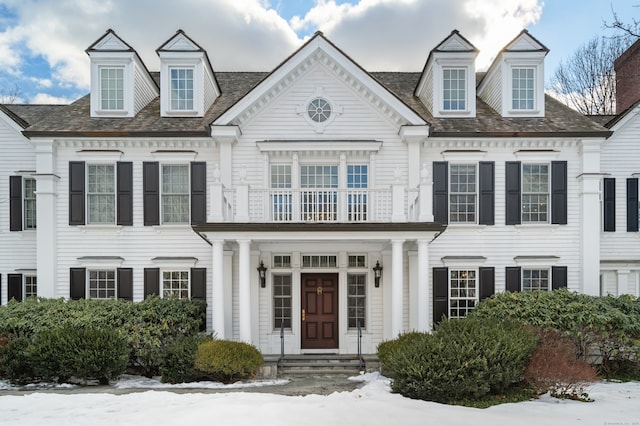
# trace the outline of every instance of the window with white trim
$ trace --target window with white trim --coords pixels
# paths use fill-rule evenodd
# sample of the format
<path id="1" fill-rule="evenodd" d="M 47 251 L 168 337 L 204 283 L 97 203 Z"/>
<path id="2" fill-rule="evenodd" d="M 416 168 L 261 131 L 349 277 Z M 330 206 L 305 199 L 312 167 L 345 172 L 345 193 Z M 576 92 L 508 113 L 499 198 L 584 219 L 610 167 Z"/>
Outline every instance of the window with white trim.
<path id="1" fill-rule="evenodd" d="M 365 164 L 351 164 L 347 166 L 347 183 L 348 193 L 347 195 L 348 221 L 367 221 L 368 204 L 367 206 L 368 197 L 367 191 L 368 185 L 368 166 Z"/>
<path id="2" fill-rule="evenodd" d="M 449 219 L 451 223 L 476 223 L 477 199 L 477 169 L 476 164 L 451 164 L 449 180 L 450 184 L 449 193 Z"/>
<path id="3" fill-rule="evenodd" d="M 161 174 L 162 182 L 161 186 L 162 190 L 161 202 L 162 208 L 162 220 L 163 224 L 178 224 L 190 222 L 190 180 L 189 165 L 185 164 L 183 165 L 162 165 L 162 172 Z"/>
<path id="4" fill-rule="evenodd" d="M 272 278 L 273 288 L 274 320 L 274 328 L 279 330 L 282 326 L 286 329 L 291 329 L 292 325 L 292 278 L 291 274 L 273 274 Z"/>
<path id="5" fill-rule="evenodd" d="M 34 275 L 24 275 L 24 292 L 25 298 L 30 297 L 37 297 L 37 277 Z"/>
<path id="6" fill-rule="evenodd" d="M 190 299 L 190 289 L 189 270 L 164 270 L 162 273 L 161 284 L 162 288 L 161 289 L 162 297 L 165 298 Z"/>
<path id="7" fill-rule="evenodd" d="M 547 223 L 549 218 L 549 201 L 550 181 L 549 164 L 522 164 L 522 223 Z"/>
<path id="8" fill-rule="evenodd" d="M 348 324 L 348 328 L 353 329 L 357 328 L 359 326 L 364 328 L 366 323 L 366 287 L 367 275 L 362 273 L 349 273 L 347 276 L 347 308 L 348 312 L 347 316 Z"/>
<path id="9" fill-rule="evenodd" d="M 272 214 L 272 219 L 275 221 L 290 221 L 292 218 L 292 194 L 290 190 L 292 186 L 292 182 L 291 165 L 287 164 L 271 164 L 271 174 L 270 178 L 271 184 Z"/>
<path id="10" fill-rule="evenodd" d="M 87 164 L 87 224 L 115 224 L 115 219 L 116 194 L 115 168 L 114 164 Z"/>
<path id="11" fill-rule="evenodd" d="M 512 110 L 533 110 L 535 105 L 535 69 L 531 67 L 526 67 L 522 68 L 511 68 L 512 86 Z"/>
<path id="12" fill-rule="evenodd" d="M 124 67 L 100 67 L 100 108 L 103 110 L 108 110 L 117 111 L 124 110 Z"/>
<path id="13" fill-rule="evenodd" d="M 33 178 L 23 178 L 23 192 L 24 216 L 23 220 L 24 222 L 23 229 L 36 229 L 36 180 Z"/>
<path id="14" fill-rule="evenodd" d="M 337 267 L 337 256 L 333 255 L 302 255 L 302 268 L 333 268 Z"/>
<path id="15" fill-rule="evenodd" d="M 303 220 L 308 221 L 333 221 L 337 220 L 337 198 L 338 178 L 338 165 L 301 165 L 300 181 L 300 185 L 303 190 L 301 194 L 301 212 Z"/>
<path id="16" fill-rule="evenodd" d="M 272 268 L 290 268 L 291 266 L 291 256 L 289 255 L 274 255 L 273 258 L 272 264 Z"/>
<path id="17" fill-rule="evenodd" d="M 366 268 L 367 264 L 366 259 L 367 261 L 366 255 L 349 255 L 348 258 L 348 267 L 351 268 Z"/>
<path id="18" fill-rule="evenodd" d="M 466 110 L 466 68 L 443 68 L 443 110 L 448 111 L 457 111 Z"/>
<path id="19" fill-rule="evenodd" d="M 550 288 L 550 276 L 549 269 L 539 269 L 541 268 L 533 269 L 528 269 L 522 268 L 522 291 L 526 292 L 535 291 L 548 291 Z"/>
<path id="20" fill-rule="evenodd" d="M 170 96 L 169 101 L 171 110 L 178 111 L 189 111 L 194 109 L 194 68 L 184 68 L 172 67 L 169 69 L 170 75 Z"/>
<path id="21" fill-rule="evenodd" d="M 474 269 L 450 269 L 449 274 L 449 318 L 464 318 L 469 312 L 475 308 L 478 302 L 478 290 L 477 271 Z"/>
<path id="22" fill-rule="evenodd" d="M 96 299 L 112 299 L 116 298 L 116 271 L 111 269 L 105 270 L 87 270 L 88 276 L 89 298 Z"/>

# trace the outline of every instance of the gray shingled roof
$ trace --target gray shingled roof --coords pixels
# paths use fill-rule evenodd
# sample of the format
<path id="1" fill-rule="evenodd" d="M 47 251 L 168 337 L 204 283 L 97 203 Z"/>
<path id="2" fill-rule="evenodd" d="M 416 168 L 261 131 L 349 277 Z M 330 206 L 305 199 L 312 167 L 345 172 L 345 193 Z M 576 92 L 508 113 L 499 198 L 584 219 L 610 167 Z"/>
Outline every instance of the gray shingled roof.
<path id="1" fill-rule="evenodd" d="M 110 136 L 207 137 L 210 133 L 209 125 L 264 79 L 269 73 L 255 72 L 216 72 L 222 93 L 202 118 L 160 117 L 160 98 L 154 99 L 133 118 L 91 118 L 89 94 L 67 106 L 11 106 L 13 113 L 31 125 L 23 132 L 28 136 Z M 476 106 L 477 114 L 476 118 L 434 118 L 413 93 L 421 74 L 402 72 L 374 72 L 369 74 L 384 86 L 431 125 L 431 134 L 435 136 L 455 136 L 459 137 L 486 136 L 608 136 L 610 132 L 606 128 L 548 96 L 545 97 L 547 115 L 543 118 L 503 118 L 478 98 Z M 153 73 L 156 79 L 159 74 Z"/>
<path id="2" fill-rule="evenodd" d="M 21 104 L 0 104 L 0 110 L 7 114 L 10 117 L 19 125 L 24 129 L 28 127 L 41 119 L 66 107 L 66 105 L 43 105 Z"/>

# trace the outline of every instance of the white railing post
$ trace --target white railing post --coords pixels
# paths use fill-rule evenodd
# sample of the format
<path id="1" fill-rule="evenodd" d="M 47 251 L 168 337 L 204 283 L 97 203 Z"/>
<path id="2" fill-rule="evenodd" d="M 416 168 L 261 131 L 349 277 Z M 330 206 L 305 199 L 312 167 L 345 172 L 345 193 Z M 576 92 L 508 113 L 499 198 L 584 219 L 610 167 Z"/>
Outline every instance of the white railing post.
<path id="1" fill-rule="evenodd" d="M 210 210 L 209 208 L 210 215 L 207 221 L 210 222 L 223 222 L 225 219 L 225 202 L 223 189 L 223 184 L 220 182 L 214 182 L 210 187 Z"/>
<path id="2" fill-rule="evenodd" d="M 406 222 L 405 201 L 405 186 L 401 184 L 394 184 L 392 187 L 392 213 L 391 222 Z"/>
<path id="3" fill-rule="evenodd" d="M 235 218 L 235 222 L 250 222 L 249 213 L 249 186 L 245 184 L 236 186 L 236 195 Z"/>
<path id="4" fill-rule="evenodd" d="M 426 164 L 423 164 L 421 171 L 421 178 L 419 188 L 419 213 L 418 220 L 421 222 L 433 222 L 434 218 L 433 213 L 433 185 L 430 173 Z"/>

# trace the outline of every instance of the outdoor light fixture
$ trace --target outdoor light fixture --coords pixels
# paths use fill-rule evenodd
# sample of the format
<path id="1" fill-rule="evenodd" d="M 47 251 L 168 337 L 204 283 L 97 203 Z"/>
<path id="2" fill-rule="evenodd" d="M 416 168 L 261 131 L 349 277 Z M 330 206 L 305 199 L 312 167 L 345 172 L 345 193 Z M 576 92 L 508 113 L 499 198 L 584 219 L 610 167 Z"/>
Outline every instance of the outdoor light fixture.
<path id="1" fill-rule="evenodd" d="M 266 284 L 266 273 L 267 269 L 264 265 L 263 261 L 261 261 L 259 266 L 257 269 L 259 276 L 260 284 L 262 288 L 265 288 Z"/>
<path id="2" fill-rule="evenodd" d="M 375 280 L 375 287 L 379 287 L 380 285 L 380 281 L 382 273 L 383 268 L 380 264 L 378 260 L 373 268 Z"/>

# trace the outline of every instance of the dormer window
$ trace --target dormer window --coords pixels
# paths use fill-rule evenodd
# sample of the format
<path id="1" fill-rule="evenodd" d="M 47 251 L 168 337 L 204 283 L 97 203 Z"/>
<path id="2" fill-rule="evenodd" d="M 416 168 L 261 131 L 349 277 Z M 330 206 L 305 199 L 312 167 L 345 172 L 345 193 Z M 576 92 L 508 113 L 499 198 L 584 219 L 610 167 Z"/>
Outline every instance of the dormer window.
<path id="1" fill-rule="evenodd" d="M 531 67 L 519 68 L 514 67 L 511 71 L 512 95 L 512 110 L 533 110 L 535 107 L 535 69 Z"/>
<path id="2" fill-rule="evenodd" d="M 443 109 L 446 111 L 461 111 L 466 110 L 466 68 L 445 68 L 443 71 Z"/>
<path id="3" fill-rule="evenodd" d="M 124 67 L 100 67 L 100 101 L 101 109 L 107 111 L 120 111 L 124 109 Z"/>
<path id="4" fill-rule="evenodd" d="M 171 110 L 178 111 L 190 111 L 194 109 L 194 72 L 193 68 L 188 68 L 170 67 L 170 85 L 171 89 L 170 94 L 170 100 Z"/>

